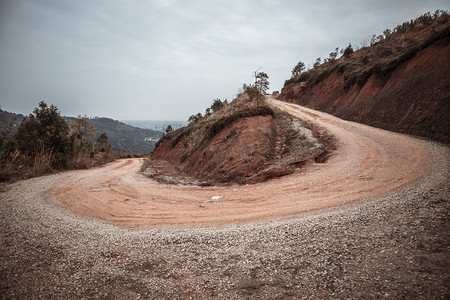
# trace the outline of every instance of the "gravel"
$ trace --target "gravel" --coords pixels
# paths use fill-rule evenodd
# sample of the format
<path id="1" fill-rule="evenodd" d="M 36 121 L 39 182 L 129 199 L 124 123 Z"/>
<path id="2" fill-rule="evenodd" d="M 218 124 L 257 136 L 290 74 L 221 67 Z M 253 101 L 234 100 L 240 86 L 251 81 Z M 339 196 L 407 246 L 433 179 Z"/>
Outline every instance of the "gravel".
<path id="1" fill-rule="evenodd" d="M 153 299 L 281 299 L 291 298 L 308 299 L 381 299 L 450 299 L 449 255 L 450 237 L 449 198 L 450 148 L 427 141 L 421 141 L 430 145 L 435 164 L 430 174 L 411 185 L 369 201 L 303 215 L 288 219 L 241 225 L 142 230 L 125 229 L 94 219 L 77 216 L 62 208 L 46 202 L 44 192 L 60 174 L 26 180 L 5 187 L 0 196 L 0 294 L 2 299 L 64 298 Z"/>

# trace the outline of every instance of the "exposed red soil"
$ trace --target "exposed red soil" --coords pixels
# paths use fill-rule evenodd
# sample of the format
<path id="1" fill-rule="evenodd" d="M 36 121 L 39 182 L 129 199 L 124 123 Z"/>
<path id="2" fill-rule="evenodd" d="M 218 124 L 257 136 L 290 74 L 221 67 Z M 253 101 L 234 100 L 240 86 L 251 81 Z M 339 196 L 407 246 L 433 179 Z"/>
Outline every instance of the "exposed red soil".
<path id="1" fill-rule="evenodd" d="M 275 155 L 276 142 L 279 136 L 287 131 L 280 120 L 275 119 L 270 115 L 247 118 L 240 119 L 226 127 L 205 144 L 202 148 L 195 152 L 184 162 L 180 163 L 180 158 L 185 150 L 183 146 L 185 138 L 181 139 L 173 148 L 171 144 L 172 140 L 165 140 L 156 148 L 152 154 L 153 159 L 167 160 L 179 169 L 183 173 L 192 175 L 201 180 L 215 179 L 220 182 L 228 182 L 234 179 L 247 182 L 253 181 L 249 177 L 257 173 L 264 168 L 269 158 Z M 155 171 L 167 173 L 169 168 L 163 168 Z"/>
<path id="2" fill-rule="evenodd" d="M 138 172 L 143 159 L 133 159 L 118 161 L 101 168 L 85 171 L 76 171 L 56 182 L 49 192 L 48 199 L 64 206 L 79 214 L 99 218 L 126 227 L 157 227 L 190 226 L 198 224 L 220 224 L 256 221 L 287 217 L 310 211 L 332 207 L 369 199 L 399 188 L 420 178 L 429 172 L 431 163 L 427 148 L 419 141 L 410 137 L 342 120 L 326 114 L 295 105 L 272 100 L 273 104 L 295 116 L 312 121 L 332 133 L 339 140 L 339 146 L 334 155 L 325 164 L 318 164 L 313 161 L 293 174 L 254 185 L 219 187 L 178 186 L 161 184 L 142 175 Z"/>
<path id="3" fill-rule="evenodd" d="M 317 85 L 310 87 L 301 87 L 299 83 L 288 83 L 282 90 L 279 99 L 285 101 L 295 103 L 326 112 L 344 119 L 366 124 L 383 129 L 426 137 L 450 144 L 450 137 L 449 133 L 450 123 L 450 37 L 445 37 L 415 54 L 413 58 L 403 63 L 395 69 L 388 79 L 381 79 L 373 74 L 361 88 L 356 83 L 348 89 L 344 89 L 344 78 L 335 71 Z"/>
<path id="4" fill-rule="evenodd" d="M 252 184 L 293 173 L 295 169 L 307 162 L 316 158 L 320 161 L 324 161 L 327 155 L 332 148 L 332 137 L 326 135 L 322 138 L 319 130 L 312 125 L 280 112 L 276 112 L 268 106 L 250 106 L 251 102 L 236 103 L 244 97 L 242 95 L 218 113 L 208 116 L 183 128 L 165 135 L 158 143 L 149 160 L 144 163 L 143 170 L 146 175 L 163 183 L 207 185 L 224 184 Z"/>

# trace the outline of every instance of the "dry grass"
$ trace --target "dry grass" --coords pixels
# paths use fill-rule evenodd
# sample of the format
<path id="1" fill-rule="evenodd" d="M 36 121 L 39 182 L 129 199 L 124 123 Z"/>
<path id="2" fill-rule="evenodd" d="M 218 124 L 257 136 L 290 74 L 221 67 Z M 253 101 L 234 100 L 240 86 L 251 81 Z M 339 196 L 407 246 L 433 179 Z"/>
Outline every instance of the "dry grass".
<path id="1" fill-rule="evenodd" d="M 13 178 L 17 176 L 18 172 L 17 167 L 17 165 L 20 165 L 21 156 L 19 151 L 16 151 L 4 159 L 4 163 L 0 166 L 0 181 L 5 182 L 9 181 Z"/>
<path id="2" fill-rule="evenodd" d="M 200 126 L 194 130 L 190 130 L 189 133 L 185 138 L 184 143 L 184 149 L 185 149 L 180 159 L 182 163 L 183 162 L 193 154 L 201 145 L 203 143 L 206 132 L 206 127 Z"/>
<path id="3" fill-rule="evenodd" d="M 92 164 L 91 158 L 90 160 L 89 157 L 85 155 L 78 155 L 68 162 L 68 168 L 71 169 L 88 169 Z"/>
<path id="4" fill-rule="evenodd" d="M 31 176 L 34 177 L 40 176 L 44 174 L 50 173 L 53 171 L 52 164 L 54 162 L 55 158 L 53 151 L 47 151 L 44 146 L 41 146 L 36 152 L 33 163 L 30 170 L 31 172 Z"/>
<path id="5" fill-rule="evenodd" d="M 4 159 L 0 167 L 0 182 L 13 182 L 24 179 L 41 176 L 47 174 L 60 170 L 85 169 L 111 162 L 117 159 L 117 154 L 113 151 L 108 151 L 96 153 L 91 158 L 90 153 L 81 153 L 66 161 L 63 167 L 57 164 L 58 159 L 55 154 L 44 147 L 39 147 L 34 156 L 31 158 L 17 150 Z"/>

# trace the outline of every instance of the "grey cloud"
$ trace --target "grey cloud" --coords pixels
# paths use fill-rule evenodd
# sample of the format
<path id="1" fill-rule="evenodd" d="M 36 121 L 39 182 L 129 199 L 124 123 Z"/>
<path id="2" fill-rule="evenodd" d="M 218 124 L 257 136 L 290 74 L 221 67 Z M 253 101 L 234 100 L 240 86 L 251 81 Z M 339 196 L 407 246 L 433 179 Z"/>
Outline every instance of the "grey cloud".
<path id="1" fill-rule="evenodd" d="M 251 82 L 251 72 L 262 65 L 269 75 L 272 89 L 279 89 L 290 74 L 290 70 L 300 59 L 309 65 L 317 57 L 327 56 L 336 46 L 345 47 L 349 42 L 358 43 L 365 37 L 430 10 L 448 9 L 447 1 L 318 1 L 244 1 L 240 0 L 226 1 L 139 1 L 105 0 L 91 1 L 41 0 L 31 1 L 0 0 L 0 102 L 3 108 L 28 114 L 43 99 L 59 107 L 64 114 L 71 115 L 81 114 L 110 116 L 119 119 L 186 119 L 189 115 L 203 110 L 214 97 L 232 97 L 243 82 Z"/>

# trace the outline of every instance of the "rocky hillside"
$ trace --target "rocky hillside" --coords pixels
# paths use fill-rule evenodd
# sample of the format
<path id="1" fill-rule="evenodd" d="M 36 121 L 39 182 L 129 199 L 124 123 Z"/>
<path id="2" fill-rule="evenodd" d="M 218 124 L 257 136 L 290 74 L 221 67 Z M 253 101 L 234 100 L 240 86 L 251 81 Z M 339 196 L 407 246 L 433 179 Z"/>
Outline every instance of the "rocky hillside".
<path id="1" fill-rule="evenodd" d="M 257 106 L 248 100 L 247 95 L 243 94 L 219 111 L 191 123 L 185 127 L 167 134 L 157 143 L 156 147 L 147 163 L 143 167 L 148 176 L 167 183 L 191 183 L 207 185 L 221 183 L 254 183 L 281 176 L 294 172 L 295 168 L 310 160 L 322 161 L 331 148 L 331 137 L 319 138 L 317 131 L 307 124 L 276 111 L 266 105 Z"/>
<path id="2" fill-rule="evenodd" d="M 450 142 L 449 132 L 450 124 L 450 22 L 447 12 L 438 12 L 433 15 L 427 14 L 398 26 L 393 30 L 386 30 L 384 34 L 373 38 L 371 46 L 365 47 L 336 59 L 329 59 L 321 65 L 316 65 L 314 69 L 306 71 L 287 81 L 279 96 L 281 100 L 295 103 L 323 111 L 345 119 L 393 131 L 422 136 L 446 143 Z"/>

